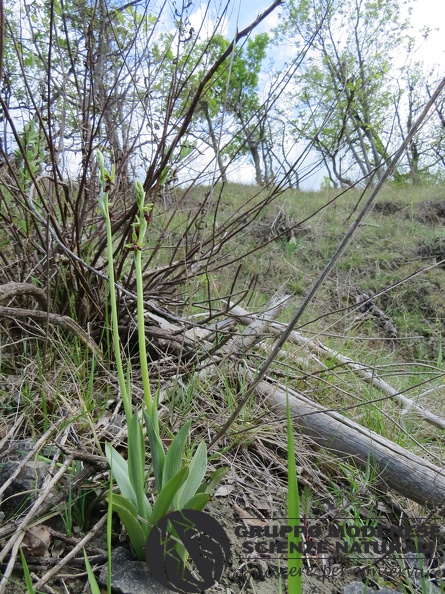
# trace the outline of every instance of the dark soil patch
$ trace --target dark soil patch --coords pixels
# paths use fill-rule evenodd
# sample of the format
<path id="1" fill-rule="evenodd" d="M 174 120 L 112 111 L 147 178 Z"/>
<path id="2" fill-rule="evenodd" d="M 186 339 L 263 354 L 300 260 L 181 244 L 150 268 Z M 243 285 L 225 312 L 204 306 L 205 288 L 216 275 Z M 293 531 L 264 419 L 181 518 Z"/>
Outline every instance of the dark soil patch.
<path id="1" fill-rule="evenodd" d="M 445 200 L 432 200 L 423 202 L 418 205 L 417 210 L 415 214 L 415 218 L 419 221 L 423 223 L 432 225 L 445 221 Z"/>
<path id="2" fill-rule="evenodd" d="M 423 258 L 433 258 L 436 263 L 445 260 L 445 239 L 441 238 L 436 238 L 431 241 L 421 243 L 417 248 L 416 253 Z M 445 269 L 445 263 L 440 264 L 440 268 Z"/>
<path id="3" fill-rule="evenodd" d="M 373 212 L 385 215 L 392 215 L 397 213 L 401 211 L 406 206 L 402 204 L 389 201 L 382 201 L 378 202 L 374 205 Z"/>

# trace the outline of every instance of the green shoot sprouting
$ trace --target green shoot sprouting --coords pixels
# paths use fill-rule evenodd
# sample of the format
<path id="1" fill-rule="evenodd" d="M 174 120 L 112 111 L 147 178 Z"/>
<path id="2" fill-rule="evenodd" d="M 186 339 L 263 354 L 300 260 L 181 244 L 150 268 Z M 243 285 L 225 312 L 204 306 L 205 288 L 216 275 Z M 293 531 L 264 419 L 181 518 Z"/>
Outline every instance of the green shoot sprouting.
<path id="1" fill-rule="evenodd" d="M 301 542 L 300 527 L 300 508 L 298 484 L 295 456 L 293 437 L 293 430 L 290 409 L 288 394 L 286 394 L 287 412 L 287 437 L 288 449 L 287 453 L 288 475 L 288 499 L 287 503 L 288 509 L 288 522 L 290 527 L 297 529 L 297 537 L 293 531 L 288 534 L 288 594 L 302 594 L 302 552 L 298 554 L 298 549 Z M 293 550 L 295 546 L 296 551 Z"/>

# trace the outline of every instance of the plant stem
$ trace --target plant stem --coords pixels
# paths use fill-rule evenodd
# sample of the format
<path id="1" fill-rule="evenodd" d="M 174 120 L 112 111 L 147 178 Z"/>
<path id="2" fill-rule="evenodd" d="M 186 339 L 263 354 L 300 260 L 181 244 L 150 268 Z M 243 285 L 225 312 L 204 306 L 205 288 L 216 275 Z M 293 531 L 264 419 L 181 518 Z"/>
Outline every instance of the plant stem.
<path id="1" fill-rule="evenodd" d="M 149 380 L 148 366 L 146 349 L 145 336 L 144 300 L 143 294 L 142 271 L 142 258 L 140 250 L 136 250 L 135 255 L 135 269 L 137 289 L 137 309 L 139 350 L 142 380 L 144 395 L 144 401 L 150 418 L 153 418 L 153 400 Z"/>
<path id="2" fill-rule="evenodd" d="M 111 312 L 111 321 L 113 337 L 113 343 L 117 369 L 120 389 L 124 406 L 125 414 L 128 425 L 132 416 L 131 403 L 128 394 L 124 375 L 121 355 L 118 322 L 118 318 L 116 298 L 113 259 L 113 248 L 111 222 L 108 207 L 108 193 L 104 193 L 103 200 L 103 209 L 106 226 L 107 238 L 107 247 L 108 269 L 110 294 Z"/>

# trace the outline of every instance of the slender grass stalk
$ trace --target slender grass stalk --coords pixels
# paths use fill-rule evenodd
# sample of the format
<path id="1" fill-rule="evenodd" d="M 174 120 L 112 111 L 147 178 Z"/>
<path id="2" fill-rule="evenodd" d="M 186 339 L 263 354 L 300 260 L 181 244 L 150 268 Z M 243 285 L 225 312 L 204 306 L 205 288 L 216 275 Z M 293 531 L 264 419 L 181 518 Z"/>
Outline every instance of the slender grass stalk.
<path id="1" fill-rule="evenodd" d="M 302 594 L 302 552 L 298 554 L 298 546 L 301 542 L 300 527 L 300 507 L 297 475 L 294 446 L 293 437 L 293 430 L 288 395 L 286 393 L 287 413 L 287 441 L 288 449 L 287 453 L 288 473 L 288 523 L 293 529 L 297 528 L 298 537 L 294 535 L 294 530 L 288 534 L 288 594 Z M 297 549 L 296 553 L 292 550 Z"/>
<path id="2" fill-rule="evenodd" d="M 111 562 L 112 542 L 112 528 L 113 500 L 112 502 L 113 495 L 112 491 L 113 485 L 113 477 L 111 469 L 110 471 L 110 485 L 108 499 L 107 519 L 106 530 L 107 556 L 108 560 L 107 569 L 107 594 L 111 594 L 111 588 L 112 566 Z"/>
<path id="3" fill-rule="evenodd" d="M 84 550 L 84 556 L 86 568 L 87 570 L 88 580 L 91 591 L 92 594 L 101 594 L 101 591 L 93 571 L 90 563 L 85 548 Z"/>

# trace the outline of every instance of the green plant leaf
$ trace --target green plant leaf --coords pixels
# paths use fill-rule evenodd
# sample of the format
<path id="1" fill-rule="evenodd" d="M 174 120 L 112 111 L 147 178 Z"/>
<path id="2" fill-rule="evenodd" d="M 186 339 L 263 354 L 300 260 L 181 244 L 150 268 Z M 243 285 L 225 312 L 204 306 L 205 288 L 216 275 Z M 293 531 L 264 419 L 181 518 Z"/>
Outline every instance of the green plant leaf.
<path id="1" fill-rule="evenodd" d="M 192 509 L 200 511 L 204 509 L 204 508 L 210 500 L 211 498 L 210 494 L 206 493 L 197 493 L 191 497 L 180 509 Z"/>
<path id="2" fill-rule="evenodd" d="M 190 421 L 187 421 L 178 432 L 171 444 L 166 455 L 163 469 L 162 486 L 166 485 L 170 480 L 173 477 L 177 474 L 181 467 L 188 435 L 190 430 Z"/>
<path id="3" fill-rule="evenodd" d="M 156 486 L 158 493 L 162 490 L 162 483 L 163 471 L 165 460 L 165 453 L 161 438 L 160 439 L 158 428 L 153 423 L 149 414 L 144 409 L 144 417 L 149 440 L 153 471 L 155 478 Z M 157 407 L 156 404 L 153 408 L 153 413 L 157 415 Z"/>
<path id="4" fill-rule="evenodd" d="M 134 548 L 139 560 L 144 560 L 145 556 L 144 550 L 150 528 L 149 525 L 142 524 L 139 520 L 136 508 L 131 501 L 124 497 L 113 493 L 112 498 L 112 508 L 118 515 L 127 532 L 131 542 Z"/>
<path id="5" fill-rule="evenodd" d="M 182 145 L 180 152 L 178 161 L 179 160 L 180 161 L 184 159 L 190 154 L 192 153 L 195 148 L 196 148 L 195 143 L 192 144 L 188 142 L 187 142 Z"/>
<path id="6" fill-rule="evenodd" d="M 84 551 L 84 558 L 88 576 L 88 580 L 91 591 L 92 594 L 101 594 L 101 591 L 98 584 L 90 563 L 85 548 Z"/>
<path id="7" fill-rule="evenodd" d="M 133 413 L 128 430 L 128 467 L 130 482 L 134 490 L 137 502 L 137 509 L 139 514 L 147 521 L 152 511 L 151 506 L 145 494 L 145 454 L 144 439 L 141 425 L 137 413 Z"/>
<path id="8" fill-rule="evenodd" d="M 198 446 L 195 453 L 192 458 L 189 465 L 189 475 L 182 488 L 175 496 L 174 505 L 178 509 L 182 509 L 185 503 L 189 501 L 197 492 L 205 476 L 207 468 L 207 449 L 204 441 L 201 441 Z"/>
<path id="9" fill-rule="evenodd" d="M 153 507 L 153 511 L 150 518 L 150 524 L 152 525 L 156 524 L 159 520 L 171 510 L 174 496 L 188 477 L 189 471 L 188 467 L 183 467 L 178 473 L 167 482 L 159 494 Z"/>
<path id="10" fill-rule="evenodd" d="M 20 547 L 20 552 L 22 565 L 28 594 L 35 594 L 35 592 L 26 559 L 23 551 Z"/>
<path id="11" fill-rule="evenodd" d="M 289 526 L 296 527 L 300 527 L 300 509 L 298 483 L 295 456 L 293 437 L 293 429 L 288 394 L 286 391 L 287 419 L 287 451 L 288 479 L 288 522 Z M 302 557 L 297 553 L 291 551 L 291 544 L 298 545 L 301 541 L 301 537 L 299 534 L 296 538 L 292 531 L 288 536 L 288 594 L 301 594 L 302 590 L 302 579 L 301 575 L 302 569 Z"/>
<path id="12" fill-rule="evenodd" d="M 200 486 L 197 491 L 197 493 L 207 493 L 213 496 L 216 487 L 227 473 L 230 467 L 222 467 L 214 471 L 207 482 L 202 482 Z"/>
<path id="13" fill-rule="evenodd" d="M 132 503 L 136 508 L 137 504 L 137 498 L 134 490 L 131 484 L 129 474 L 128 463 L 112 446 L 107 443 L 105 445 L 105 451 L 107 459 L 109 463 L 118 486 L 123 497 Z"/>

